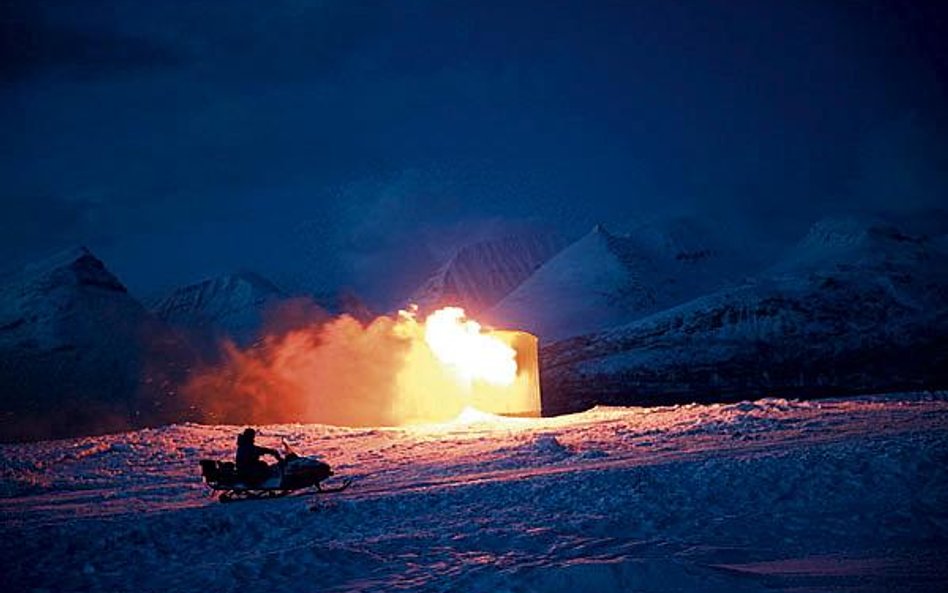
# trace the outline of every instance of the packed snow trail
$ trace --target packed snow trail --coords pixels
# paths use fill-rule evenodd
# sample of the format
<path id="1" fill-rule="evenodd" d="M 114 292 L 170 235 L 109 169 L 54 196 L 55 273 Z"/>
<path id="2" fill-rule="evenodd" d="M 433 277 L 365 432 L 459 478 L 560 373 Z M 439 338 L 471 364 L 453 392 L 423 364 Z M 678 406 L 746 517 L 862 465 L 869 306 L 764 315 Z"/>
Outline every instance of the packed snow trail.
<path id="1" fill-rule="evenodd" d="M 470 412 L 454 423 L 397 429 L 350 429 L 313 425 L 261 426 L 259 443 L 276 445 L 283 436 L 303 454 L 321 453 L 340 475 L 357 479 L 345 494 L 220 505 L 200 485 L 199 458 L 231 458 L 238 427 L 186 425 L 71 440 L 0 446 L 0 506 L 4 591 L 271 591 L 282 587 L 296 591 L 524 591 L 790 591 L 941 591 L 948 577 L 941 561 L 948 548 L 948 399 L 944 394 L 901 394 L 892 396 L 812 402 L 765 400 L 728 405 L 596 409 L 582 414 L 538 420 L 503 419 Z"/>

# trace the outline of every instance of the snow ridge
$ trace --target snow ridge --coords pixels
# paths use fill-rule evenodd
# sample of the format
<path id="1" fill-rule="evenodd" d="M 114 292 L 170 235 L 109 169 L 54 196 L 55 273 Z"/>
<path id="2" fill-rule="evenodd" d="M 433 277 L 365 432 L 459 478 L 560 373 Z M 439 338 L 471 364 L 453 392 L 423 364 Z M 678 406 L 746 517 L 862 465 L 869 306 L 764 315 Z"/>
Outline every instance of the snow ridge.
<path id="1" fill-rule="evenodd" d="M 202 329 L 229 336 L 240 342 L 251 341 L 260 327 L 265 309 L 288 296 L 270 281 L 252 272 L 242 272 L 206 280 L 177 289 L 157 303 L 153 308 L 156 315 L 170 325 L 195 330 Z"/>
<path id="2" fill-rule="evenodd" d="M 488 317 L 505 326 L 521 328 L 539 335 L 542 341 L 552 341 L 603 329 L 628 322 L 727 285 L 754 266 L 750 257 L 721 239 L 716 232 L 697 220 L 682 218 L 641 226 L 627 235 L 615 235 L 600 225 L 555 256 L 489 312 Z"/>
<path id="3" fill-rule="evenodd" d="M 476 315 L 492 306 L 508 294 L 558 251 L 561 245 L 551 234 L 509 235 L 462 246 L 408 299 L 425 312 L 447 305 L 460 305 L 471 315 Z"/>

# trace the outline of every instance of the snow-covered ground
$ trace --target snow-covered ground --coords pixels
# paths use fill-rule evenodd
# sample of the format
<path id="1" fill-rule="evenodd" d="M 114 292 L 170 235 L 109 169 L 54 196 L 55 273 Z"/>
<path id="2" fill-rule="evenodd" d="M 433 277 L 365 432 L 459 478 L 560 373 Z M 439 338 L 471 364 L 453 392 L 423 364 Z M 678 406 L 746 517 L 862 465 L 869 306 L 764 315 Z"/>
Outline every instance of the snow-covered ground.
<path id="1" fill-rule="evenodd" d="M 259 444 L 276 446 L 282 436 L 304 452 L 316 452 L 357 483 L 343 494 L 221 504 L 209 496 L 199 480 L 198 459 L 231 457 L 238 427 L 182 425 L 100 437 L 0 446 L 1 591 L 519 591 L 943 591 L 948 581 L 948 394 L 936 393 L 803 402 L 772 399 L 728 405 L 693 405 L 659 408 L 598 408 L 582 414 L 546 419 L 501 419 L 472 412 L 450 424 L 396 429 L 350 429 L 313 425 L 261 426 Z"/>

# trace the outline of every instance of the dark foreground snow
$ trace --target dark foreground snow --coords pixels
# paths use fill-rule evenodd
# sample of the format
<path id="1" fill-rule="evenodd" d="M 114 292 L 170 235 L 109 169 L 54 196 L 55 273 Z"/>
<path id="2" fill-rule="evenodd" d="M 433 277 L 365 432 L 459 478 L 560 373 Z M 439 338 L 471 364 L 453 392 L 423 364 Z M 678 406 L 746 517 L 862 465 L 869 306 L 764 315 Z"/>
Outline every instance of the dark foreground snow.
<path id="1" fill-rule="evenodd" d="M 260 443 L 276 445 L 282 435 L 305 452 L 320 452 L 340 473 L 358 479 L 350 491 L 331 497 L 295 496 L 280 500 L 223 505 L 208 497 L 198 477 L 197 459 L 230 456 L 237 427 L 187 425 L 98 437 L 0 447 L 0 554 L 3 591 L 506 591 L 943 591 L 948 579 L 943 560 L 948 549 L 948 406 L 944 394 L 905 395 L 815 402 L 768 400 L 735 404 L 641 409 L 600 408 L 586 413 L 545 420 L 500 419 L 469 412 L 455 423 L 407 429 L 346 429 L 312 425 L 263 426 Z"/>

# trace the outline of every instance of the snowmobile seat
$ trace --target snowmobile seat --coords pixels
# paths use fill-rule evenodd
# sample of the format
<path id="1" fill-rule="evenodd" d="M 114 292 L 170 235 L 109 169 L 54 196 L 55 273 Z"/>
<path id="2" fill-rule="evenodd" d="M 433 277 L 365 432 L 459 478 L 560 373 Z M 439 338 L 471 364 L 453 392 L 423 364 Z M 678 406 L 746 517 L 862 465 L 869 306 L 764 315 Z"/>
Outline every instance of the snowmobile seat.
<path id="1" fill-rule="evenodd" d="M 199 461 L 203 478 L 209 483 L 230 484 L 236 483 L 238 480 L 235 464 L 232 462 L 222 462 L 204 459 Z"/>
<path id="2" fill-rule="evenodd" d="M 218 462 L 218 476 L 220 480 L 233 482 L 237 480 L 237 475 L 236 464 L 233 462 Z"/>
<path id="3" fill-rule="evenodd" d="M 211 482 L 217 481 L 219 478 L 219 473 L 218 462 L 214 460 L 203 459 L 199 461 L 202 473 L 202 477 L 204 477 L 206 481 Z"/>

